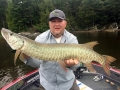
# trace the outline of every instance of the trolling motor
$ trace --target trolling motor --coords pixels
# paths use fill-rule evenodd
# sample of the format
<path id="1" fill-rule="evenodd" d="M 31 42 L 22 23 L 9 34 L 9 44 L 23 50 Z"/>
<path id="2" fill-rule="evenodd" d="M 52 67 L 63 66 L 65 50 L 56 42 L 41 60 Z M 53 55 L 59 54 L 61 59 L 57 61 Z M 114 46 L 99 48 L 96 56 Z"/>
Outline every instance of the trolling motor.
<path id="1" fill-rule="evenodd" d="M 74 71 L 75 77 L 77 79 L 81 79 L 83 76 L 83 71 L 86 71 L 87 69 L 82 62 L 81 64 L 80 62 L 80 66 L 75 70 L 77 71 Z"/>

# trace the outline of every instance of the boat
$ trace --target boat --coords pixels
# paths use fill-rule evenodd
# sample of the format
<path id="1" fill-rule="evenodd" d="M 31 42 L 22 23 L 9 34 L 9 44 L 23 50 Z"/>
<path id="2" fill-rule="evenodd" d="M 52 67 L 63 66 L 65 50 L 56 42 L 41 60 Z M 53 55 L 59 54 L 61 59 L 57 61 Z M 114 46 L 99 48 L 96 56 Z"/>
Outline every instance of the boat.
<path id="1" fill-rule="evenodd" d="M 76 81 L 80 89 L 81 90 L 120 90 L 120 69 L 117 69 L 110 67 L 110 71 L 111 75 L 110 76 L 106 75 L 106 74 L 103 69 L 101 65 L 97 63 L 93 62 L 92 64 L 95 69 L 97 72 L 98 73 L 93 73 L 88 71 L 87 68 L 83 65 L 81 66 L 75 71 L 74 72 L 76 79 Z M 8 84 L 0 89 L 1 90 L 39 90 L 40 81 L 39 78 L 39 74 L 38 69 L 37 69 L 33 71 L 24 75 L 21 77 L 20 77 L 13 81 Z"/>

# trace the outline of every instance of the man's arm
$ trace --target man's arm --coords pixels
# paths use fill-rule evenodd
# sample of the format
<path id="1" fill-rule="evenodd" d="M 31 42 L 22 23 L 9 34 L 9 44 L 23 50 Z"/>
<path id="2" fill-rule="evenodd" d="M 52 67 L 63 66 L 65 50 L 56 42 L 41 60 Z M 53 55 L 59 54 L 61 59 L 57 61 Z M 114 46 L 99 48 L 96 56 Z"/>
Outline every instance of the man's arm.
<path id="1" fill-rule="evenodd" d="M 35 68 L 39 68 L 40 66 L 41 61 L 37 59 L 30 57 L 27 55 L 23 53 L 22 53 L 19 58 L 19 59 L 25 63 L 27 65 L 31 66 Z"/>

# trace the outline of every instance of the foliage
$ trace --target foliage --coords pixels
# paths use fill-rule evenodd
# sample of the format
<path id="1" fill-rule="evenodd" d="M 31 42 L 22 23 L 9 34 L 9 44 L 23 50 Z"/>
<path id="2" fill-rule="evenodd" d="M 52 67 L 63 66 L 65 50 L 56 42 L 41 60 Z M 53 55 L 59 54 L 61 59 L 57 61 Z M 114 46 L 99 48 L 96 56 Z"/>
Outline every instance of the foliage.
<path id="1" fill-rule="evenodd" d="M 34 31 L 38 31 L 42 32 L 48 29 L 49 29 L 48 24 L 49 13 L 53 10 L 56 9 L 60 9 L 64 11 L 65 12 L 68 23 L 67 28 L 69 30 L 84 30 L 94 26 L 101 25 L 105 26 L 110 25 L 110 24 L 115 22 L 118 24 L 120 24 L 120 0 L 0 0 L 0 21 L 0 28 L 5 27 L 10 29 L 16 32 L 25 31 L 29 30 L 29 29 L 33 28 Z"/>
<path id="2" fill-rule="evenodd" d="M 5 12 L 6 4 L 6 0 L 0 0 L 0 28 L 5 27 L 6 27 L 6 23 Z"/>

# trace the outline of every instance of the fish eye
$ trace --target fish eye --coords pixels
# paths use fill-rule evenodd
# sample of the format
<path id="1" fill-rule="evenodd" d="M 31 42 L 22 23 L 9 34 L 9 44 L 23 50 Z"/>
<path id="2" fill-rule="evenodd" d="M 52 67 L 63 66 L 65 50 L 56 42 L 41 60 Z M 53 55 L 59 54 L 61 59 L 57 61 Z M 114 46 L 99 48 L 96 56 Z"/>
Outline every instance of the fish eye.
<path id="1" fill-rule="evenodd" d="M 13 35 L 13 33 L 10 33 L 10 35 Z"/>

